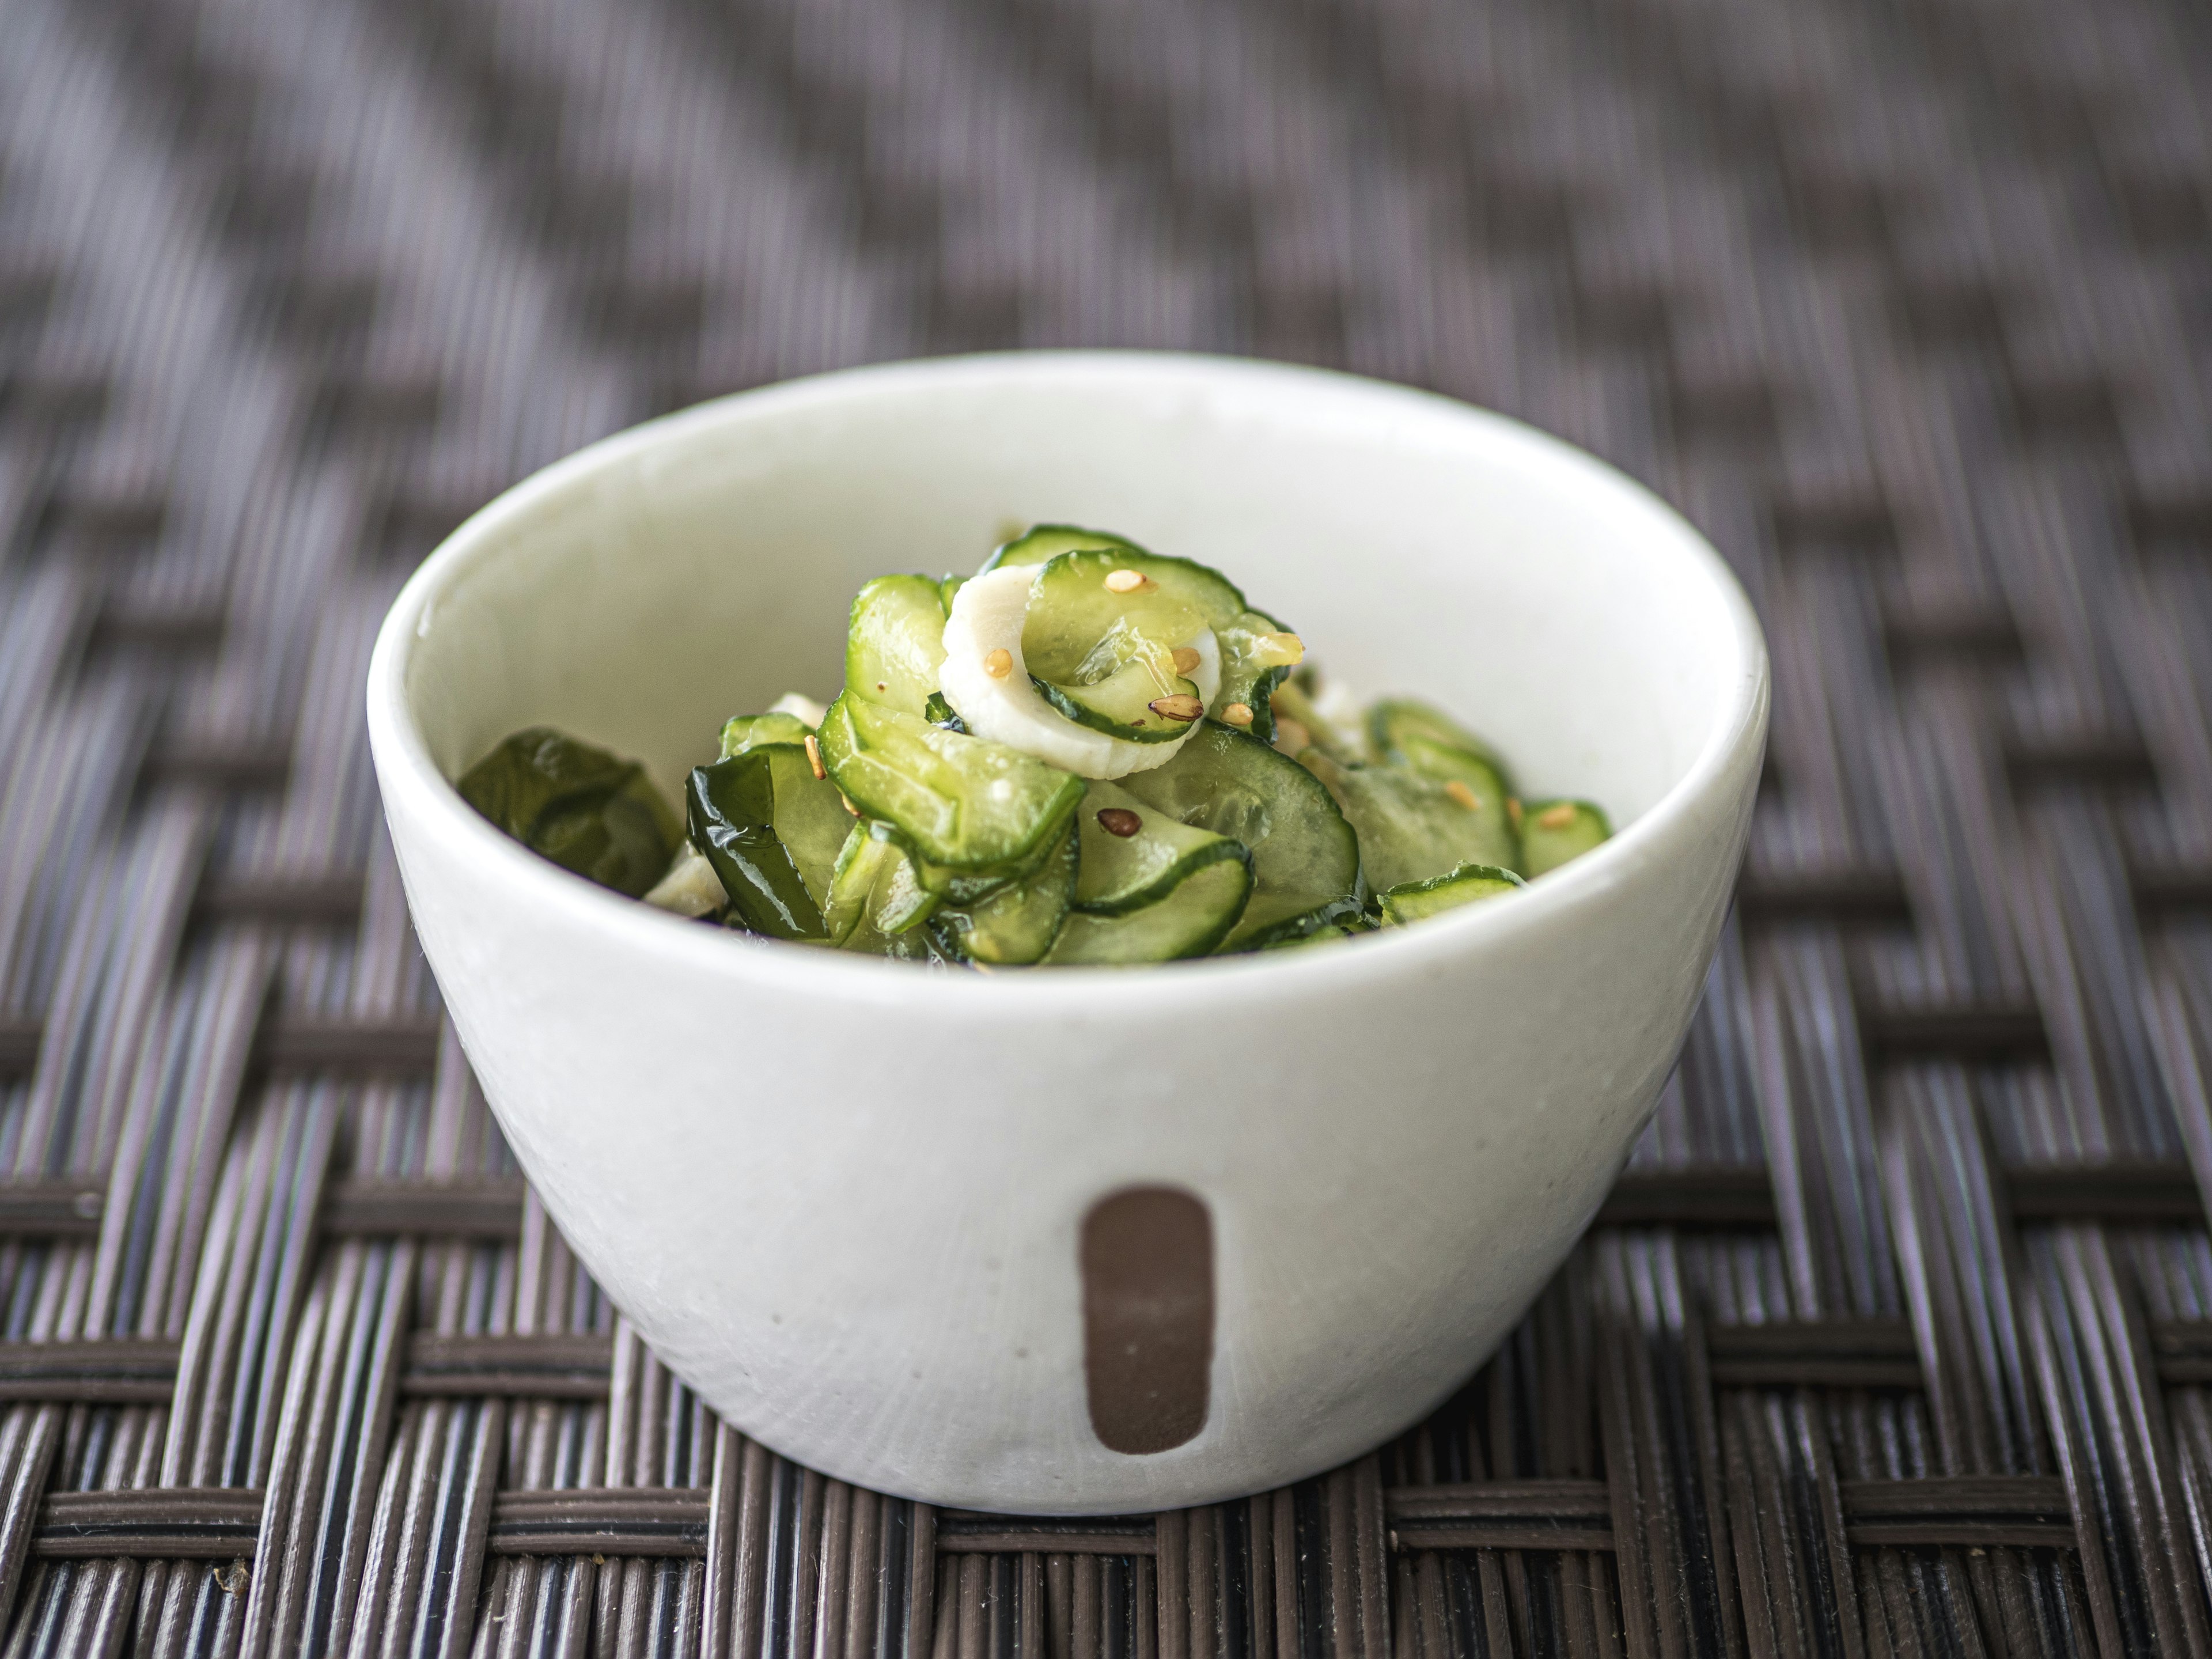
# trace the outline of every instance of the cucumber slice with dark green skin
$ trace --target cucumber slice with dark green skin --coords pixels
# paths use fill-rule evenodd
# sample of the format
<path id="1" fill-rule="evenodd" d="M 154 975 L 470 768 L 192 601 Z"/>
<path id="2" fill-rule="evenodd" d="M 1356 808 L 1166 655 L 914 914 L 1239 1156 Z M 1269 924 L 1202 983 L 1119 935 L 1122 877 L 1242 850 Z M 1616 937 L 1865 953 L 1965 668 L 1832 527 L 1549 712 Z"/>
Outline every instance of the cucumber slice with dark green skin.
<path id="1" fill-rule="evenodd" d="M 1047 704 L 1069 720 L 1109 735 L 1138 743 L 1172 742 L 1187 734 L 1193 721 L 1163 713 L 1152 705 L 1170 697 L 1188 697 L 1188 704 L 1174 706 L 1203 709 L 1194 685 L 1170 673 L 1164 687 L 1152 664 L 1133 660 L 1097 685 L 1060 685 L 1032 674 L 1031 682 Z"/>
<path id="2" fill-rule="evenodd" d="M 1249 898 L 1252 882 L 1250 854 L 1238 841 L 1184 824 L 1110 784 L 1094 781 L 1077 817 L 1079 858 L 1074 902 L 1046 960 L 1049 963 L 1109 964 L 1164 961 L 1206 954 L 1218 947 L 1235 925 Z"/>
<path id="3" fill-rule="evenodd" d="M 944 730 L 922 718 L 854 698 L 848 692 L 830 707 L 817 738 L 830 781 L 864 813 L 896 825 L 921 859 L 963 874 L 1002 875 L 1025 868 L 1054 842 L 1082 798 L 1085 781 L 1000 744 Z"/>
<path id="4" fill-rule="evenodd" d="M 1277 735 L 1273 696 L 1292 672 L 1294 664 L 1279 641 L 1294 634 L 1273 617 L 1257 611 L 1245 611 L 1225 623 L 1214 627 L 1221 653 L 1221 683 L 1212 713 L 1220 719 L 1240 706 L 1249 712 L 1249 720 L 1229 720 L 1225 722 L 1269 744 Z"/>
<path id="5" fill-rule="evenodd" d="M 996 549 L 976 574 L 980 574 L 1004 566 L 1042 565 L 1061 553 L 1077 550 L 1105 549 L 1142 554 L 1144 550 L 1118 536 L 1064 525 L 1041 525 Z"/>
<path id="6" fill-rule="evenodd" d="M 1454 796 L 1443 784 L 1395 765 L 1342 767 L 1313 749 L 1299 757 L 1328 787 L 1358 836 L 1362 866 L 1369 888 L 1376 892 L 1446 873 L 1465 863 L 1498 865 L 1501 848 L 1510 854 L 1510 835 L 1500 836 L 1501 824 Z"/>
<path id="7" fill-rule="evenodd" d="M 1173 741 L 1185 735 L 1202 708 L 1196 686 L 1175 668 L 1175 653 L 1212 627 L 1211 616 L 1242 595 L 1205 568 L 1120 549 L 1064 551 L 1036 569 L 1022 636 L 1022 656 L 1040 693 L 1063 717 L 1135 743 Z M 1144 579 L 1139 587 L 1119 592 L 1107 583 L 1127 570 Z"/>
<path id="8" fill-rule="evenodd" d="M 874 579 L 862 587 L 852 605 L 846 657 L 846 689 L 851 696 L 915 716 L 922 715 L 929 696 L 935 691 L 944 656 L 942 636 L 946 612 L 938 580 L 918 575 L 888 575 Z"/>
<path id="9" fill-rule="evenodd" d="M 1377 757 L 1409 765 L 1442 780 L 1457 774 L 1429 771 L 1415 757 L 1441 750 L 1469 754 L 1486 765 L 1509 796 L 1514 793 L 1510 770 L 1495 749 L 1434 707 L 1412 699 L 1386 699 L 1372 706 L 1367 716 L 1368 736 Z"/>
<path id="10" fill-rule="evenodd" d="M 957 574 L 946 575 L 939 580 L 938 586 L 941 608 L 945 616 L 949 617 L 957 591 L 971 578 Z"/>
<path id="11" fill-rule="evenodd" d="M 1302 934 L 1358 915 L 1363 902 L 1359 846 L 1351 825 L 1326 787 L 1310 771 L 1260 739 L 1208 722 L 1166 765 L 1121 780 L 1121 789 L 1179 822 L 1235 839 L 1248 848 L 1254 861 L 1255 888 L 1245 909 L 1223 947 L 1231 951 L 1254 948 Z"/>
<path id="12" fill-rule="evenodd" d="M 796 715 L 777 712 L 733 717 L 723 726 L 720 739 L 720 758 L 726 759 L 766 744 L 802 744 L 805 736 L 813 730 Z"/>
<path id="13" fill-rule="evenodd" d="M 550 727 L 533 727 L 509 736 L 463 775 L 455 787 L 473 809 L 495 826 L 541 856 L 595 883 L 635 898 L 653 889 L 666 869 L 680 835 L 674 816 L 641 766 Z"/>
<path id="14" fill-rule="evenodd" d="M 932 724 L 946 730 L 963 734 L 968 733 L 968 727 L 939 691 L 933 691 L 924 706 L 923 715 Z"/>
<path id="15" fill-rule="evenodd" d="M 1603 811 L 1590 802 L 1570 799 L 1554 799 L 1528 804 L 1524 810 L 1522 829 L 1522 857 L 1520 868 L 1532 879 L 1579 856 L 1610 838 L 1610 823 Z"/>
<path id="16" fill-rule="evenodd" d="M 1078 832 L 1072 823 L 1038 868 L 1018 883 L 1011 884 L 964 909 L 939 909 L 931 921 L 932 934 L 948 956 L 988 966 L 1012 966 L 1036 963 L 1043 957 L 1053 944 L 1074 898 L 1079 861 Z"/>
<path id="17" fill-rule="evenodd" d="M 834 869 L 854 821 L 844 807 L 834 784 L 815 775 L 812 760 L 802 745 L 763 744 L 752 751 L 767 755 L 775 791 L 773 827 L 818 907 L 826 902 Z"/>
<path id="18" fill-rule="evenodd" d="M 1444 744 L 1425 735 L 1401 734 L 1398 746 L 1389 753 L 1390 762 L 1441 784 L 1461 805 L 1469 807 L 1488 830 L 1487 855 L 1480 861 L 1517 870 L 1522 866 L 1521 842 L 1509 804 L 1510 791 L 1500 772 L 1486 759 L 1476 752 Z"/>
<path id="19" fill-rule="evenodd" d="M 729 898 L 733 916 L 751 932 L 786 940 L 824 940 L 827 937 L 820 907 L 803 877 L 797 860 L 776 832 L 776 748 L 764 746 L 692 771 L 687 781 L 686 798 L 690 839 L 709 862 Z"/>
<path id="20" fill-rule="evenodd" d="M 843 946 L 863 923 L 886 938 L 902 934 L 928 919 L 940 898 L 921 884 L 902 839 L 893 827 L 877 820 L 854 823 L 835 864 L 823 919 L 830 941 Z"/>
<path id="21" fill-rule="evenodd" d="M 1040 608 L 1057 611 L 1056 595 L 1047 591 L 1062 577 L 1042 575 L 1023 638 L 1024 656 L 1043 695 L 1066 717 L 1133 740 L 1171 740 L 1181 733 L 1171 722 L 1147 717 L 1150 697 L 1093 698 L 1085 691 L 1139 653 L 1110 640 L 1108 630 L 1123 615 L 1165 650 L 1189 641 L 1196 631 L 1185 613 L 1191 612 L 1215 634 L 1220 653 L 1220 684 L 1214 701 L 1218 711 L 1242 704 L 1252 719 L 1233 723 L 1271 742 L 1275 732 L 1270 696 L 1303 655 L 1303 645 L 1273 617 L 1250 608 L 1242 591 L 1219 572 L 1194 561 L 1152 554 L 1119 536 L 1048 525 L 1000 549 L 986 565 L 1052 565 L 1070 558 L 1071 623 L 1060 629 L 1074 640 L 1055 640 L 1039 619 Z M 1123 568 L 1146 577 L 1145 587 L 1121 594 L 1103 588 L 1103 577 Z M 1087 663 L 1084 654 L 1103 641 L 1109 647 L 1105 660 Z M 1162 653 L 1155 649 L 1149 659 L 1160 664 Z"/>
<path id="22" fill-rule="evenodd" d="M 1441 876 L 1401 884 L 1382 891 L 1378 900 L 1384 922 L 1404 926 L 1468 903 L 1491 898 L 1521 889 L 1527 884 L 1510 869 L 1468 862 Z"/>

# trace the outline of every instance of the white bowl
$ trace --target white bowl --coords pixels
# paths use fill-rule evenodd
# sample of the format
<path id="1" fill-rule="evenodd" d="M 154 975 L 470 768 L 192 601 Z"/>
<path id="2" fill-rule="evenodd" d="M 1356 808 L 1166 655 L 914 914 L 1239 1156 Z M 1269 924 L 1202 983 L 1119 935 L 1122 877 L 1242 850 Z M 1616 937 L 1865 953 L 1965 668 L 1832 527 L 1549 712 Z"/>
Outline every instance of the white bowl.
<path id="1" fill-rule="evenodd" d="M 746 1433 L 838 1478 L 944 1504 L 1036 1512 L 1110 1512 L 1183 1505 L 1276 1486 L 1337 1464 L 1419 1419 L 1491 1353 L 1589 1223 L 1654 1103 L 1690 1019 L 1737 868 L 1763 749 L 1769 680 L 1757 622 L 1722 559 L 1667 506 L 1597 461 L 1521 425 L 1438 398 L 1314 370 L 1166 355 L 1035 353 L 865 368 L 732 397 L 609 439 L 523 483 L 466 523 L 405 586 L 380 635 L 368 684 L 374 760 L 415 921 L 470 1058 L 522 1164 L 581 1258 L 674 1370 Z M 672 797 L 727 717 L 792 689 L 833 694 L 850 595 L 878 572 L 971 570 L 1010 525 L 1088 522 L 1222 568 L 1353 686 L 1433 699 L 1496 740 L 1531 793 L 1592 797 L 1623 827 L 1612 842 L 1519 894 L 1401 930 L 1316 950 L 1139 969 L 949 974 L 754 939 L 659 915 L 541 861 L 476 817 L 447 781 L 512 730 L 548 722 L 646 760 Z"/>

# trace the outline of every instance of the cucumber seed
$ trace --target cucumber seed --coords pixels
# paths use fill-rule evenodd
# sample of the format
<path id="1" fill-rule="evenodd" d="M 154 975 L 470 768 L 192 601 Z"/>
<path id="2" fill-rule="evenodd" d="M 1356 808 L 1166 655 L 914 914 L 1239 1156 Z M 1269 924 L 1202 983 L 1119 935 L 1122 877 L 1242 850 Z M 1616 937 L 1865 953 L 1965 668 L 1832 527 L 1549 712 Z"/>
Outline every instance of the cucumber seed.
<path id="1" fill-rule="evenodd" d="M 1535 821 L 1540 828 L 1554 831 L 1565 829 L 1573 823 L 1577 811 L 1571 803 L 1562 802 L 1547 809 L 1538 815 Z"/>
<path id="2" fill-rule="evenodd" d="M 803 741 L 809 763 L 814 777 L 818 781 L 826 779 L 826 771 L 822 759 L 817 739 L 815 734 L 810 732 L 805 735 Z"/>
<path id="3" fill-rule="evenodd" d="M 1222 718 L 1227 724 L 1238 727 L 1249 727 L 1255 717 L 1254 712 L 1249 705 L 1242 702 L 1231 702 L 1222 710 Z"/>
<path id="4" fill-rule="evenodd" d="M 993 678 L 1005 679 L 1012 673 L 1012 659 L 1011 653 L 1006 647 L 999 647 L 988 653 L 984 659 L 984 669 Z"/>
<path id="5" fill-rule="evenodd" d="M 1117 593 L 1127 593 L 1136 591 L 1146 584 L 1147 578 L 1136 570 L 1124 568 L 1116 569 L 1108 574 L 1103 580 L 1103 585 L 1109 591 Z"/>
<path id="6" fill-rule="evenodd" d="M 1466 809 L 1472 811 L 1480 810 L 1480 801 L 1468 784 L 1461 780 L 1454 779 L 1445 784 L 1444 788 L 1447 794 Z"/>
<path id="7" fill-rule="evenodd" d="M 1163 717 L 1187 724 L 1196 720 L 1204 714 L 1204 705 L 1197 696 L 1186 695 L 1172 695 L 1149 702 L 1146 707 Z"/>
<path id="8" fill-rule="evenodd" d="M 1172 653 L 1172 662 L 1175 672 L 1180 677 L 1188 678 L 1200 664 L 1201 658 L 1198 651 L 1187 646 L 1175 648 Z"/>
<path id="9" fill-rule="evenodd" d="M 1143 826 L 1139 813 L 1125 808 L 1106 807 L 1097 811 L 1096 818 L 1101 828 L 1117 837 L 1127 838 L 1135 836 Z"/>

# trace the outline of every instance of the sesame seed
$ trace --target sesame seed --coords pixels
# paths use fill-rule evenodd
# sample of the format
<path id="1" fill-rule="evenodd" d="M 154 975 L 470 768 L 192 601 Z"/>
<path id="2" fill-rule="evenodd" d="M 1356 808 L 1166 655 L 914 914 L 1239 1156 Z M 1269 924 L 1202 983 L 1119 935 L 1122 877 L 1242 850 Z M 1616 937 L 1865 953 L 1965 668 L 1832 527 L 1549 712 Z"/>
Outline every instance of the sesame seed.
<path id="1" fill-rule="evenodd" d="M 849 815 L 856 818 L 860 818 L 862 815 L 860 810 L 850 799 L 841 792 L 840 796 L 841 804 Z"/>
<path id="2" fill-rule="evenodd" d="M 1576 810 L 1572 803 L 1562 802 L 1547 809 L 1538 815 L 1535 821 L 1540 827 L 1548 830 L 1559 830 L 1569 827 L 1575 820 Z"/>
<path id="3" fill-rule="evenodd" d="M 1255 718 L 1254 710 L 1248 705 L 1242 702 L 1231 702 L 1222 710 L 1222 718 L 1227 723 L 1237 727 L 1249 727 Z"/>
<path id="4" fill-rule="evenodd" d="M 1193 647 L 1176 647 L 1172 653 L 1173 668 L 1178 676 L 1188 678 L 1198 666 L 1201 659 L 1200 653 Z"/>
<path id="5" fill-rule="evenodd" d="M 1506 808 L 1509 818 L 1516 831 L 1522 827 L 1523 814 L 1523 805 L 1518 798 L 1509 796 L 1506 800 Z"/>
<path id="6" fill-rule="evenodd" d="M 993 650 L 985 657 L 983 665 L 987 673 L 994 678 L 1004 679 L 1011 674 L 1012 664 L 1012 653 L 1007 648 L 1000 647 Z"/>
<path id="7" fill-rule="evenodd" d="M 1133 837 L 1143 827 L 1139 813 L 1125 808 L 1106 807 L 1097 811 L 1096 819 L 1102 829 L 1120 838 Z"/>
<path id="8" fill-rule="evenodd" d="M 1184 695 L 1172 695 L 1149 702 L 1146 707 L 1163 717 L 1188 724 L 1199 719 L 1204 714 L 1204 705 L 1197 696 Z"/>
<path id="9" fill-rule="evenodd" d="M 1447 794 L 1463 807 L 1471 811 L 1480 810 L 1480 801 L 1468 785 L 1462 780 L 1454 779 L 1445 784 L 1444 788 Z"/>
<path id="10" fill-rule="evenodd" d="M 1109 591 L 1117 593 L 1133 592 L 1146 585 L 1147 580 L 1140 572 L 1124 568 L 1109 572 L 1103 580 L 1103 585 Z"/>
<path id="11" fill-rule="evenodd" d="M 1311 744 L 1311 737 L 1307 726 L 1294 719 L 1278 717 L 1276 746 L 1285 752 L 1294 756 Z"/>
<path id="12" fill-rule="evenodd" d="M 818 781 L 826 778 L 826 771 L 822 759 L 817 739 L 815 734 L 810 732 L 805 735 L 803 743 L 813 776 Z"/>
<path id="13" fill-rule="evenodd" d="M 883 692 L 888 690 L 887 683 L 880 680 L 876 683 L 876 690 L 879 692 Z"/>

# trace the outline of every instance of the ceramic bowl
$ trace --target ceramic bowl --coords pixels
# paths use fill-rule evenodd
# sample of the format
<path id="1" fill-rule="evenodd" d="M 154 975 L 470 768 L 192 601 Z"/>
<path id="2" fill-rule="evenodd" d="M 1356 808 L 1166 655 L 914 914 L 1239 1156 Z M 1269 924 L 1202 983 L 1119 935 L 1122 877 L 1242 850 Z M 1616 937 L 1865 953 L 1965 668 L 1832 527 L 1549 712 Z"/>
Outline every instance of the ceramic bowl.
<path id="1" fill-rule="evenodd" d="M 1762 755 L 1769 682 L 1759 629 L 1723 562 L 1675 513 L 1606 465 L 1517 423 L 1433 396 L 1308 369 L 1165 355 L 1034 353 L 865 368 L 730 397 L 605 441 L 514 488 L 460 528 L 405 586 L 379 637 L 367 691 L 375 765 L 415 922 L 467 1053 L 518 1158 L 576 1252 L 666 1362 L 720 1413 L 770 1447 L 844 1480 L 942 1504 L 1044 1513 L 1146 1510 L 1272 1487 L 1346 1461 L 1420 1418 L 1467 1377 L 1521 1316 L 1592 1217 L 1654 1103 L 1690 1020 L 1735 874 Z M 876 573 L 972 569 L 1004 534 L 1034 520 L 1091 523 L 1218 566 L 1304 635 L 1314 660 L 1364 691 L 1415 693 L 1455 711 L 1504 749 L 1528 793 L 1595 798 L 1621 828 L 1609 844 L 1512 896 L 1337 946 L 1138 969 L 946 973 L 754 939 L 653 911 L 543 862 L 474 816 L 448 781 L 510 731 L 547 722 L 645 760 L 672 798 L 726 717 L 792 690 L 833 695 L 850 596 Z"/>

